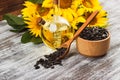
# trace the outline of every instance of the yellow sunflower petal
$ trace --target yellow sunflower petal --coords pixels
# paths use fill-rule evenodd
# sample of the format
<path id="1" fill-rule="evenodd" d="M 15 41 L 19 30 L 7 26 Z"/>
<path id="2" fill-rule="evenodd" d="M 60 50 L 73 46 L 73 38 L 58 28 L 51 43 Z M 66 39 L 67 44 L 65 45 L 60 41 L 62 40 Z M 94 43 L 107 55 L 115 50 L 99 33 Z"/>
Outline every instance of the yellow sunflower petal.
<path id="1" fill-rule="evenodd" d="M 37 7 L 38 9 L 38 5 L 37 4 L 33 4 L 33 3 L 29 1 L 25 1 L 25 3 L 23 4 L 25 7 L 25 8 L 21 10 L 23 18 L 25 17 L 29 17 L 33 14 L 35 13 L 38 14 Z"/>
<path id="2" fill-rule="evenodd" d="M 42 7 L 51 8 L 53 5 L 53 0 L 44 0 L 42 4 Z"/>
<path id="3" fill-rule="evenodd" d="M 84 14 L 85 10 L 84 8 L 81 8 L 77 10 L 78 17 L 79 16 L 80 16 Z"/>

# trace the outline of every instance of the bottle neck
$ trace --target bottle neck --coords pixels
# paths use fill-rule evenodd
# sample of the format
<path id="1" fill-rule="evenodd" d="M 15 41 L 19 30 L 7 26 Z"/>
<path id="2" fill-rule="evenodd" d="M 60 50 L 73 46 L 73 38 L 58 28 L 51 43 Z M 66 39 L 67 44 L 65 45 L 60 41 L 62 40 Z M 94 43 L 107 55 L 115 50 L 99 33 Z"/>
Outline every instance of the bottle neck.
<path id="1" fill-rule="evenodd" d="M 60 12 L 59 14 L 60 10 L 60 0 L 53 0 L 53 4 L 54 14 L 55 15 L 59 16 Z"/>
<path id="2" fill-rule="evenodd" d="M 54 4 L 58 5 L 58 0 L 53 0 L 53 4 Z"/>

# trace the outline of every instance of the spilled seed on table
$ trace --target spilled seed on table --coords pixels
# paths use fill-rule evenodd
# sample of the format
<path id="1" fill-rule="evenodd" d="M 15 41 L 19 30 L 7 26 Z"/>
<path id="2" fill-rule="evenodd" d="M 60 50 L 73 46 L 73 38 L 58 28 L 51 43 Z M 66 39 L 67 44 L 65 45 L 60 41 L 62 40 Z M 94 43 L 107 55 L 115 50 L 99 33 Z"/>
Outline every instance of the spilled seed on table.
<path id="1" fill-rule="evenodd" d="M 35 69 L 39 69 L 40 67 L 40 65 L 44 67 L 45 68 L 49 68 L 53 69 L 55 66 L 56 65 L 61 65 L 62 67 L 62 60 L 60 59 L 56 59 L 59 57 L 63 54 L 64 54 L 64 53 L 66 50 L 66 48 L 62 48 L 64 47 L 60 48 L 57 48 L 55 52 L 54 52 L 49 55 L 44 55 L 45 59 L 41 58 L 37 61 L 35 65 L 34 64 Z"/>

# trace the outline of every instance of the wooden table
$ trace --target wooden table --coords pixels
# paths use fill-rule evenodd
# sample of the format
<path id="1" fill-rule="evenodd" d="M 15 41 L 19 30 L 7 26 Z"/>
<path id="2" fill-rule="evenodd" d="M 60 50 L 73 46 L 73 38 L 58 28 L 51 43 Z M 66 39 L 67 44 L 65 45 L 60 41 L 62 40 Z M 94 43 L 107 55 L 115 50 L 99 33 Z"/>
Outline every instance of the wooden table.
<path id="1" fill-rule="evenodd" d="M 20 14 L 21 10 L 24 6 L 22 5 L 24 2 L 24 0 L 13 0 L 15 1 L 11 0 L 0 0 L 0 20 L 2 20 L 2 16 L 7 13 L 15 14 L 17 14 L 15 15 Z"/>
<path id="2" fill-rule="evenodd" d="M 111 35 L 111 41 L 110 48 L 107 55 L 103 57 L 99 58 L 91 58 L 85 57 L 79 54 L 75 46 L 75 42 L 73 43 L 69 54 L 63 61 L 63 66 L 55 66 L 55 69 L 44 69 L 43 67 L 39 68 L 41 69 L 35 70 L 33 66 L 37 60 L 41 57 L 46 54 L 52 53 L 54 51 L 52 50 L 44 45 L 45 44 L 35 45 L 31 43 L 26 44 L 22 44 L 20 41 L 21 37 L 22 34 L 18 34 L 10 32 L 11 27 L 7 25 L 8 24 L 4 21 L 1 21 L 0 24 L 0 80 L 120 80 L 120 0 L 100 0 L 105 10 L 107 10 L 108 14 L 109 21 L 108 30 L 110 31 Z"/>

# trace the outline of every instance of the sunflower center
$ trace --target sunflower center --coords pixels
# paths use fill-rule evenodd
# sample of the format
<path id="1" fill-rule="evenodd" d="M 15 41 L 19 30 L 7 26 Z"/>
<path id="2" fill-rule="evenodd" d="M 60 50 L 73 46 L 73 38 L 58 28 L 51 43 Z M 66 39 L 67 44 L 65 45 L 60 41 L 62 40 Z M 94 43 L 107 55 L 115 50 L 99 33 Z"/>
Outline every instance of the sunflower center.
<path id="1" fill-rule="evenodd" d="M 95 25 L 97 22 L 97 18 L 94 18 L 90 23 L 91 25 Z"/>
<path id="2" fill-rule="evenodd" d="M 60 0 L 60 8 L 64 8 L 63 9 L 71 7 L 72 1 L 73 0 Z"/>
<path id="3" fill-rule="evenodd" d="M 40 6 L 42 5 L 39 5 L 38 8 L 37 8 L 40 15 L 43 16 L 47 15 L 50 9 L 48 8 L 44 8 Z"/>
<path id="4" fill-rule="evenodd" d="M 91 14 L 91 12 L 87 12 L 84 14 L 84 18 L 87 19 Z M 96 16 L 90 23 L 90 25 L 94 25 L 97 21 L 97 20 Z"/>
<path id="5" fill-rule="evenodd" d="M 88 8 L 92 8 L 93 6 L 91 0 L 82 0 L 83 5 Z"/>

